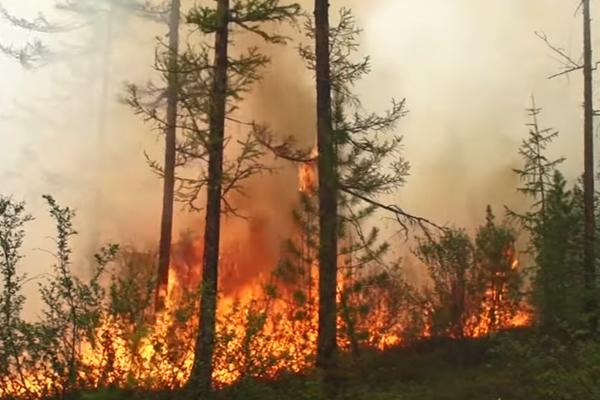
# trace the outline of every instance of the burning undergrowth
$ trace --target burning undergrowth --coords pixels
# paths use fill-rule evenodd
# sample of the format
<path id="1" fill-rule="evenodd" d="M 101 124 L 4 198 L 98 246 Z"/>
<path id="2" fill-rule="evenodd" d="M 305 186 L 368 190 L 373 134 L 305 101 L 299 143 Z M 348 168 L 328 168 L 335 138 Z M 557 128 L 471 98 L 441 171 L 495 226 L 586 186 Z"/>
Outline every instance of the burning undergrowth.
<path id="1" fill-rule="evenodd" d="M 72 391 L 113 386 L 153 390 L 181 388 L 185 385 L 192 367 L 198 326 L 199 270 L 202 259 L 201 237 L 190 233 L 174 245 L 166 308 L 158 314 L 153 311 L 155 254 L 108 247 L 97 256 L 95 274 L 88 280 L 79 279 L 73 273 L 69 240 L 75 233 L 72 227 L 73 212 L 50 201 L 51 213 L 57 221 L 57 262 L 52 275 L 40 285 L 45 307 L 40 322 L 30 323 L 21 319 L 19 291 L 23 281 L 15 269 L 22 230 L 17 222 L 27 223 L 22 206 L 3 200 L 13 211 L 13 223 L 2 231 L 3 244 L 13 243 L 15 258 L 3 263 L 4 289 L 1 311 L 5 324 L 1 331 L 0 354 L 4 366 L 0 380 L 0 398 L 39 398 L 59 396 Z M 529 323 L 512 281 L 519 271 L 511 237 L 488 220 L 487 230 L 477 237 L 477 245 L 456 237 L 431 239 L 429 259 L 423 258 L 430 270 L 434 284 L 426 290 L 417 289 L 406 282 L 399 266 L 365 265 L 352 249 L 356 240 L 349 233 L 342 241 L 338 295 L 339 344 L 342 349 L 356 354 L 366 347 L 382 349 L 409 343 L 431 335 L 455 337 L 478 336 L 502 329 Z M 273 244 L 262 223 L 248 223 L 245 230 L 237 230 L 236 240 L 227 240 L 221 251 L 221 269 L 214 377 L 217 386 L 227 385 L 245 378 L 274 378 L 285 372 L 301 372 L 313 366 L 317 335 L 318 274 L 315 258 L 314 231 L 310 230 L 312 197 L 303 191 L 295 222 L 306 224 L 273 252 Z M 468 254 L 465 260 L 453 258 L 456 254 Z M 467 246 L 466 252 L 457 252 L 461 245 Z"/>

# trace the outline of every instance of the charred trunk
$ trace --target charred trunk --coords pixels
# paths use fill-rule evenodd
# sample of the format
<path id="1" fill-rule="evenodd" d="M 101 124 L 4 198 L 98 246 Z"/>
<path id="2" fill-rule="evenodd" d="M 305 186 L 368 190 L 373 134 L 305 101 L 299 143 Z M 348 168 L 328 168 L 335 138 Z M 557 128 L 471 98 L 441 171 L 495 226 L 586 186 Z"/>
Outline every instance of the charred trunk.
<path id="1" fill-rule="evenodd" d="M 319 199 L 319 230 L 320 234 L 319 251 L 319 311 L 317 353 L 317 365 L 325 370 L 335 367 L 337 350 L 336 313 L 337 245 L 337 181 L 335 144 L 332 125 L 329 28 L 329 7 L 328 0 L 315 0 L 316 79 L 317 97 L 317 134 L 319 155 L 318 159 Z"/>
<path id="2" fill-rule="evenodd" d="M 209 154 L 206 217 L 204 237 L 204 249 L 199 323 L 200 327 L 196 343 L 195 356 L 191 379 L 194 389 L 199 396 L 205 395 L 211 391 L 211 384 L 213 368 L 213 353 L 215 340 L 218 279 L 221 205 L 223 168 L 224 138 L 227 86 L 228 50 L 229 0 L 218 0 L 217 6 L 214 57 L 214 70 L 209 111 Z"/>
<path id="3" fill-rule="evenodd" d="M 164 302 L 168 288 L 169 271 L 172 236 L 176 153 L 176 131 L 178 100 L 178 76 L 177 72 L 178 64 L 177 59 L 179 44 L 180 0 L 172 0 L 169 25 L 169 44 L 167 102 L 166 126 L 165 131 L 165 147 L 164 168 L 163 199 L 159 248 L 158 270 L 155 308 L 158 312 L 164 308 Z"/>

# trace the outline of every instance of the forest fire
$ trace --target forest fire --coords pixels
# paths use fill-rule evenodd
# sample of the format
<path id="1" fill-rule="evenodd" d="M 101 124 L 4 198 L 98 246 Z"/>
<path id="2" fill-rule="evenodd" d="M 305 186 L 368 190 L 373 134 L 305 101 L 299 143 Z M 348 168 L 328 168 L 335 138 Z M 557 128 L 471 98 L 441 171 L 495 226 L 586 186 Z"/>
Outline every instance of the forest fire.
<path id="1" fill-rule="evenodd" d="M 198 274 L 189 276 L 189 267 L 183 260 L 196 263 L 201 252 L 197 246 L 193 252 L 188 245 L 180 247 L 187 250 L 174 258 L 180 263 L 172 266 L 166 309 L 153 317 L 129 318 L 125 315 L 103 315 L 97 327 L 84 341 L 79 351 L 77 377 L 73 380 L 75 387 L 95 388 L 110 386 L 143 388 L 149 390 L 181 388 L 185 385 L 192 367 L 197 328 L 197 291 L 191 289 L 198 286 Z M 283 372 L 300 372 L 313 366 L 317 334 L 316 295 L 301 308 L 280 297 L 267 295 L 268 287 L 260 276 L 233 292 L 226 281 L 222 282 L 226 295 L 219 301 L 214 377 L 216 386 L 231 384 L 245 376 L 272 378 Z M 371 312 L 364 315 L 350 333 L 342 311 L 338 321 L 340 347 L 345 351 L 354 351 L 360 327 L 365 328 L 366 337 L 360 341 L 360 346 L 369 346 L 381 350 L 403 344 L 403 327 L 389 314 L 401 312 L 384 301 L 385 293 L 380 293 L 382 297 L 375 301 L 364 293 L 363 300 L 373 303 Z M 26 371 L 22 380 L 5 387 L 0 395 L 41 395 L 61 392 L 60 380 L 48 375 L 48 369 L 41 368 L 37 371 Z M 481 314 L 472 320 L 476 325 L 469 328 L 470 336 L 482 336 L 495 330 L 529 324 L 530 320 L 525 311 L 514 310 L 509 319 L 500 319 L 492 324 L 492 303 L 481 304 Z M 246 262 L 242 254 L 232 250 L 223 252 L 223 265 L 240 266 Z M 423 337 L 430 336 L 427 328 L 417 336 Z M 353 285 L 343 277 L 341 287 Z M 230 271 L 223 276 L 235 277 L 237 271 Z M 488 291 L 485 302 L 496 297 Z M 316 271 L 312 271 L 312 279 L 316 279 Z M 281 285 L 278 290 L 285 291 Z"/>
<path id="2" fill-rule="evenodd" d="M 192 370 L 198 323 L 198 295 L 201 279 L 198 266 L 202 264 L 202 239 L 190 235 L 174 245 L 165 308 L 155 314 L 149 304 L 138 299 L 125 299 L 125 305 L 119 305 L 119 299 L 100 315 L 98 322 L 92 330 L 80 333 L 83 337 L 73 356 L 77 374 L 69 381 L 65 381 L 57 371 L 53 377 L 50 366 L 43 363 L 23 372 L 20 379 L 3 386 L 0 398 L 15 394 L 27 398 L 46 395 L 76 388 L 133 387 L 149 390 L 175 389 L 184 387 Z M 221 275 L 213 379 L 218 388 L 233 383 L 244 377 L 273 378 L 283 372 L 301 372 L 313 366 L 317 338 L 318 270 L 312 249 L 303 247 L 299 280 L 282 279 L 273 269 L 282 255 L 270 252 L 262 225 L 249 223 L 245 239 L 228 242 L 221 252 Z M 408 341 L 434 335 L 425 310 L 420 311 L 406 295 L 411 289 L 387 278 L 343 272 L 339 276 L 339 290 L 338 344 L 343 351 L 358 352 L 361 346 L 382 350 L 401 345 Z M 513 247 L 509 246 L 504 252 L 501 267 L 493 273 L 484 297 L 476 301 L 477 313 L 469 316 L 460 336 L 477 337 L 502 329 L 530 324 L 531 319 L 520 303 L 506 303 L 508 274 L 518 272 L 519 264 Z M 316 181 L 314 162 L 300 165 L 298 176 L 300 193 L 309 200 L 315 195 Z M 124 270 L 115 278 L 123 283 L 122 287 L 145 287 L 144 274 L 134 270 Z M 340 269 L 345 272 L 347 260 L 341 256 Z M 306 232 L 298 232 L 298 240 L 307 240 Z M 130 309 L 138 300 L 146 307 Z M 117 286 L 111 286 L 111 293 L 118 298 Z M 136 264 L 130 260 L 126 264 Z"/>

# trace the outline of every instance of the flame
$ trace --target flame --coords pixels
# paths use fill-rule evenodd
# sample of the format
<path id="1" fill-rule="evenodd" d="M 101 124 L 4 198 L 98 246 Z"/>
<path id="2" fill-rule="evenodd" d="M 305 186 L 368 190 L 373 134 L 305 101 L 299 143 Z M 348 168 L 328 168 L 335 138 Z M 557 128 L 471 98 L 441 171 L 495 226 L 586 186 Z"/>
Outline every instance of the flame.
<path id="1" fill-rule="evenodd" d="M 471 337 L 480 337 L 502 329 L 522 327 L 531 325 L 532 321 L 532 315 L 523 304 L 515 304 L 510 301 L 509 296 L 510 289 L 507 286 L 506 280 L 509 274 L 518 273 L 520 265 L 515 249 L 514 244 L 510 244 L 504 251 L 504 265 L 493 273 L 494 276 L 486 290 L 481 306 L 481 312 L 467 323 Z"/>
<path id="2" fill-rule="evenodd" d="M 111 386 L 150 389 L 172 389 L 184 387 L 193 366 L 195 336 L 198 326 L 196 296 L 187 299 L 188 275 L 183 273 L 188 267 L 175 264 L 171 269 L 165 308 L 151 323 L 136 327 L 106 314 L 94 334 L 94 341 L 86 340 L 80 349 L 81 357 L 78 373 L 78 384 L 90 388 Z M 260 276 L 255 282 L 247 284 L 231 295 L 222 297 L 218 305 L 217 339 L 214 362 L 214 382 L 219 387 L 230 384 L 247 375 L 264 378 L 273 378 L 284 372 L 302 372 L 313 365 L 317 336 L 317 294 L 304 308 L 305 316 L 298 316 L 295 307 L 279 299 L 265 300 Z M 5 387 L 5 393 L 0 392 L 0 396 L 13 395 L 34 398 L 47 393 L 61 392 L 61 377 L 47 375 L 46 369 L 27 375 L 25 386 L 16 383 Z M 403 344 L 401 336 L 386 323 L 386 311 L 381 309 L 369 316 L 367 344 L 380 350 Z M 475 321 L 471 321 L 470 336 L 483 336 L 492 330 L 488 314 L 490 310 L 489 302 L 482 306 L 482 316 Z M 501 323 L 502 327 L 521 326 L 529 324 L 531 320 L 527 313 L 519 311 Z M 340 337 L 339 344 L 342 350 L 350 350 L 351 344 L 347 337 Z M 225 252 L 223 264 L 235 265 L 237 261 L 226 258 L 240 256 Z M 189 318 L 181 318 L 180 313 L 187 308 L 191 313 Z M 341 317 L 338 322 L 341 331 L 345 325 Z M 494 297 L 490 291 L 485 299 Z M 428 336 L 427 327 L 421 335 Z M 316 270 L 311 277 L 316 281 Z M 345 278 L 341 278 L 343 288 Z"/>
<path id="3" fill-rule="evenodd" d="M 277 261 L 267 253 L 259 224 L 252 227 L 246 241 L 235 241 L 224 248 L 221 255 L 221 278 L 219 283 L 222 296 L 219 300 L 213 376 L 216 386 L 228 385 L 245 376 L 273 378 L 284 372 L 300 372 L 313 366 L 317 340 L 318 294 L 314 288 L 318 287 L 318 268 L 314 262 L 308 268 L 308 298 L 302 307 L 280 298 L 266 296 L 263 283 L 268 281 L 269 267 Z M 198 328 L 198 289 L 200 282 L 199 268 L 202 258 L 202 240 L 192 237 L 174 246 L 164 309 L 152 318 L 134 322 L 121 319 L 113 315 L 104 314 L 92 337 L 85 340 L 79 350 L 77 385 L 83 388 L 96 388 L 109 386 L 134 387 L 151 390 L 182 388 L 186 383 L 193 367 L 195 338 Z M 398 319 L 397 313 L 386 307 L 378 293 L 373 293 L 374 307 L 362 322 L 361 329 L 366 330 L 366 338 L 363 343 L 380 350 L 403 344 L 402 330 L 410 321 Z M 489 287 L 482 302 L 480 314 L 467 321 L 466 335 L 475 337 L 485 335 L 497 329 L 529 325 L 532 321 L 529 313 L 518 308 L 504 314 L 494 309 L 494 301 L 505 296 L 504 288 Z M 23 379 L 0 385 L 0 397 L 40 398 L 48 394 L 62 393 L 65 378 L 48 372 L 52 368 L 39 368 L 34 371 L 26 371 Z M 299 165 L 299 190 L 304 193 L 313 194 L 317 186 L 316 165 L 314 161 Z M 511 246 L 505 254 L 511 270 L 518 271 L 519 263 Z M 348 334 L 339 336 L 339 345 L 342 350 L 351 350 L 353 344 Z M 340 276 L 340 292 L 351 286 L 350 277 Z M 431 336 L 431 328 L 425 325 L 419 337 Z M 337 322 L 341 333 L 347 326 L 341 315 Z"/>
<path id="4" fill-rule="evenodd" d="M 318 150 L 314 146 L 310 154 L 311 161 L 303 162 L 299 164 L 299 169 L 298 173 L 299 181 L 299 192 L 310 194 L 315 192 L 318 185 L 317 170 L 317 163 L 316 159 L 318 156 Z"/>

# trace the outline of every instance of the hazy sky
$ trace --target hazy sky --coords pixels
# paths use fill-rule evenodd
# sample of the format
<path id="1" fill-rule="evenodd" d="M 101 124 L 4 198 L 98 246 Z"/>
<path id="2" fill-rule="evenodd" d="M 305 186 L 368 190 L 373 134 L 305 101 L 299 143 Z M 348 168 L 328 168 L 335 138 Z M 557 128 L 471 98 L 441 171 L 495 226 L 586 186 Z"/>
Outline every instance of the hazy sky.
<path id="1" fill-rule="evenodd" d="M 410 113 L 398 127 L 405 136 L 405 152 L 413 167 L 407 186 L 392 200 L 413 212 L 423 214 L 439 222 L 469 226 L 481 222 L 485 205 L 518 204 L 512 167 L 518 166 L 517 147 L 527 132 L 525 108 L 529 106 L 531 93 L 543 108 L 542 123 L 562 131 L 554 147 L 555 153 L 569 157 L 565 168 L 571 180 L 581 172 L 582 140 L 581 76 L 576 72 L 570 78 L 546 79 L 561 66 L 533 31 L 544 31 L 558 45 L 579 59 L 581 44 L 581 16 L 574 14 L 579 0 L 357 0 L 351 1 L 333 0 L 332 9 L 347 5 L 357 10 L 359 24 L 364 28 L 362 53 L 372 56 L 373 73 L 357 87 L 366 109 L 383 110 L 392 98 L 406 98 Z M 96 39 L 96 48 L 102 48 L 103 23 L 92 29 L 85 27 L 71 33 L 45 39 L 69 56 L 67 60 L 34 70 L 25 70 L 16 62 L 0 56 L 0 192 L 27 201 L 38 219 L 28 248 L 50 246 L 45 238 L 52 233 L 44 216 L 40 196 L 47 192 L 80 210 L 81 221 L 95 221 L 106 239 L 152 244 L 157 236 L 161 183 L 145 166 L 143 151 L 156 149 L 158 137 L 118 100 L 125 81 L 144 83 L 149 77 L 154 51 L 154 37 L 162 32 L 158 25 L 122 17 L 114 29 L 108 71 L 111 77 L 106 135 L 100 148 L 96 138 L 102 56 L 99 51 L 81 54 L 66 47 Z M 16 14 L 32 18 L 38 10 L 51 11 L 52 0 L 2 0 L 3 5 Z M 20 43 L 35 36 L 8 26 L 0 20 L 0 41 Z M 600 25 L 594 23 L 595 49 L 599 52 Z M 101 205 L 89 201 L 98 191 L 106 200 Z M 102 157 L 104 173 L 99 179 L 94 170 Z M 52 12 L 48 17 L 63 21 L 77 20 Z M 271 74 L 285 74 L 290 71 L 273 67 Z M 313 93 L 308 78 L 305 93 Z"/>

